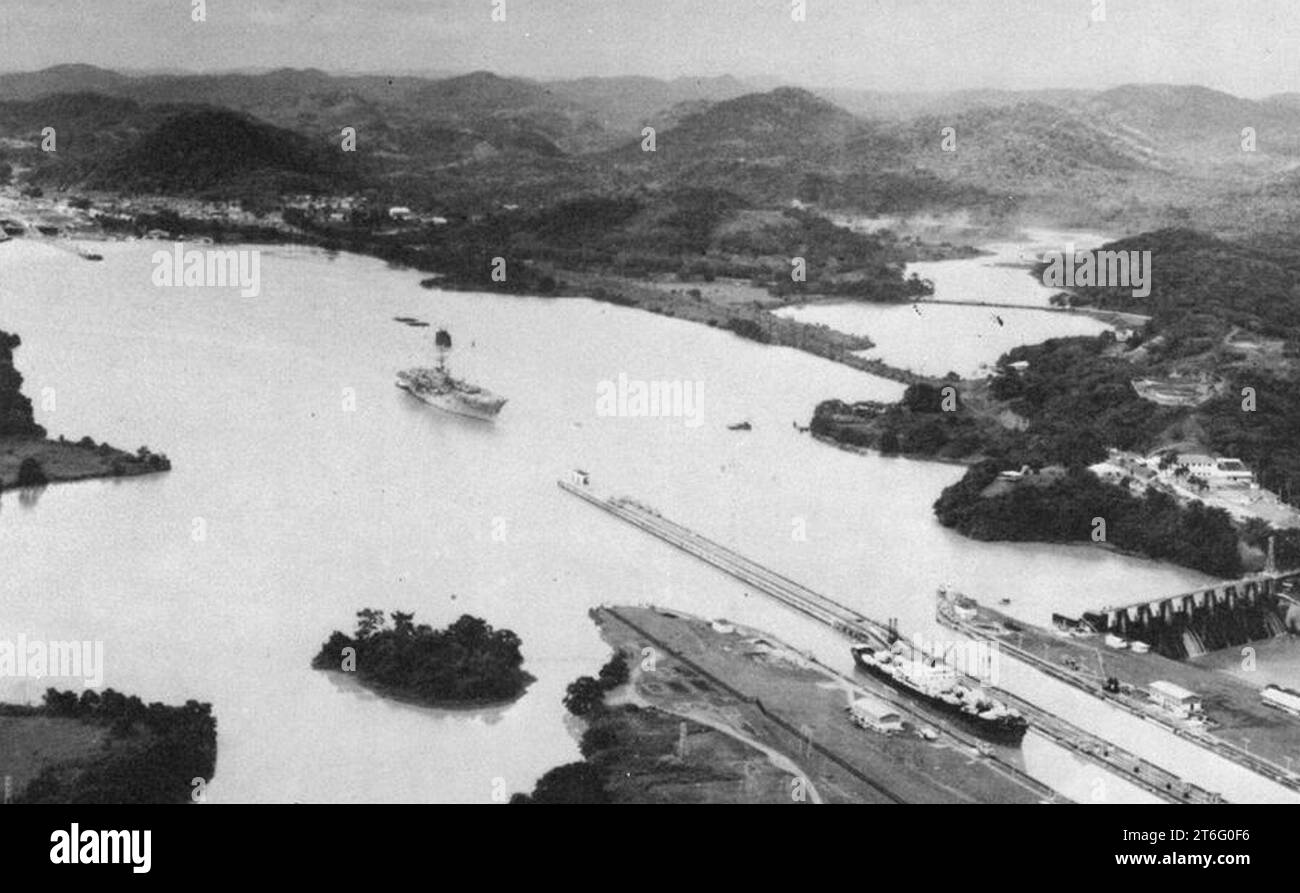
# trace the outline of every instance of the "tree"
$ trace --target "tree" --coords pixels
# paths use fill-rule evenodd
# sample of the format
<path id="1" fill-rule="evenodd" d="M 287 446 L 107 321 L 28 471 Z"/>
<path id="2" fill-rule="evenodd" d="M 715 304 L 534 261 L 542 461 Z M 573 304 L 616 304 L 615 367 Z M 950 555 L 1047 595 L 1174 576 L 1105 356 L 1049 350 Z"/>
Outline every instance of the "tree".
<path id="1" fill-rule="evenodd" d="M 73 691 L 65 691 L 61 692 L 51 687 L 46 690 L 44 697 L 44 705 L 50 714 L 56 716 L 76 716 L 79 710 L 79 702 L 78 697 Z"/>
<path id="2" fill-rule="evenodd" d="M 385 628 L 386 620 L 382 611 L 377 609 L 363 609 L 357 613 L 358 620 L 357 639 L 365 639 Z"/>
<path id="3" fill-rule="evenodd" d="M 605 689 L 598 680 L 589 676 L 584 676 L 578 678 L 568 686 L 563 702 L 565 707 L 575 716 L 586 716 L 603 706 L 603 702 Z"/>
<path id="4" fill-rule="evenodd" d="M 585 762 L 576 762 L 557 767 L 547 772 L 537 783 L 530 801 L 520 801 L 544 804 L 606 804 L 612 802 L 605 788 L 603 775 L 597 767 Z"/>
<path id="5" fill-rule="evenodd" d="M 626 656 L 619 650 L 599 671 L 599 680 L 604 690 L 610 690 L 627 682 L 631 676 Z"/>
<path id="6" fill-rule="evenodd" d="M 937 413 L 943 411 L 943 395 L 940 389 L 927 383 L 921 382 L 910 385 L 904 393 L 902 400 L 903 405 L 913 412 L 922 413 Z"/>
<path id="7" fill-rule="evenodd" d="M 413 634 L 414 630 L 413 618 L 415 614 L 397 611 L 393 611 L 391 616 L 394 626 L 394 630 L 397 635 L 401 637 L 407 637 Z"/>
<path id="8" fill-rule="evenodd" d="M 43 486 L 49 482 L 47 477 L 39 461 L 33 457 L 27 457 L 21 462 L 17 476 L 17 486 L 24 487 Z"/>
<path id="9" fill-rule="evenodd" d="M 464 614 L 448 628 L 448 633 L 457 641 L 467 646 L 475 645 L 484 641 L 492 635 L 492 629 L 483 619 Z"/>

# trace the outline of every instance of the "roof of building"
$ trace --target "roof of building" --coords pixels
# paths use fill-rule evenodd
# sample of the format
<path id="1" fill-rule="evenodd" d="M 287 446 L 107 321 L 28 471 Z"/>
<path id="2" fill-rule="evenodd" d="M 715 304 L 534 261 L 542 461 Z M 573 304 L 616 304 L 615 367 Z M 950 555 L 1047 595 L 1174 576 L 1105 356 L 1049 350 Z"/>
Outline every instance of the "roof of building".
<path id="1" fill-rule="evenodd" d="M 1300 696 L 1285 689 L 1275 686 L 1266 686 L 1262 692 L 1262 696 L 1267 700 L 1283 703 L 1296 708 L 1300 708 Z"/>
<path id="2" fill-rule="evenodd" d="M 854 711 L 860 713 L 868 715 L 880 721 L 891 720 L 901 720 L 899 712 L 889 704 L 871 697 L 860 697 L 854 701 L 852 706 Z"/>
<path id="3" fill-rule="evenodd" d="M 1149 688 L 1166 696 L 1181 701 L 1198 699 L 1199 695 L 1173 683 L 1164 680 L 1161 680 L 1150 683 Z"/>

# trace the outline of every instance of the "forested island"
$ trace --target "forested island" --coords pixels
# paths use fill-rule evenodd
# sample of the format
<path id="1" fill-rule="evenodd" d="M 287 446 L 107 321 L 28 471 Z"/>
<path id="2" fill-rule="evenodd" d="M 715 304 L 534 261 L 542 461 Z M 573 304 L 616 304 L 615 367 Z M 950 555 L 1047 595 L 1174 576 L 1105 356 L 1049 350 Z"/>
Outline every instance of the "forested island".
<path id="1" fill-rule="evenodd" d="M 134 455 L 104 443 L 98 444 L 89 437 L 73 442 L 62 437 L 51 439 L 44 428 L 35 422 L 32 403 L 22 392 L 23 378 L 14 365 L 14 351 L 22 343 L 18 335 L 0 331 L 0 490 L 9 487 L 35 487 L 54 482 L 104 477 L 122 477 L 170 470 L 171 464 L 167 457 L 142 446 Z"/>
<path id="2" fill-rule="evenodd" d="M 414 621 L 414 614 L 396 611 L 387 617 L 378 609 L 359 610 L 356 630 L 352 637 L 336 630 L 312 661 L 313 669 L 354 673 L 363 684 L 383 695 L 436 707 L 475 707 L 515 700 L 535 678 L 522 669 L 521 639 L 509 629 L 496 630 L 482 619 L 465 614 L 442 631 Z"/>
<path id="3" fill-rule="evenodd" d="M 0 762 L 13 785 L 10 802 L 36 804 L 153 804 L 202 802 L 216 766 L 216 719 L 212 716 L 210 704 L 190 700 L 178 708 L 155 702 L 145 705 L 140 698 L 105 689 L 102 693 L 87 689 L 83 694 L 47 689 L 42 706 L 0 705 Z"/>

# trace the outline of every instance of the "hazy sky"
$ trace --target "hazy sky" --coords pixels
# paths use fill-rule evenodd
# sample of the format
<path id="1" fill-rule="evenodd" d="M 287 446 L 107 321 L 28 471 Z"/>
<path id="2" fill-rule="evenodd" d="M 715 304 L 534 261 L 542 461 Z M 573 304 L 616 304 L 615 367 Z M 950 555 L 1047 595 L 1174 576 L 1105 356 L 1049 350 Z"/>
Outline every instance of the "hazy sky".
<path id="1" fill-rule="evenodd" d="M 1130 82 L 1195 83 L 1250 97 L 1300 89 L 1300 0 L 804 0 L 806 21 L 793 20 L 794 0 L 206 0 L 207 22 L 192 21 L 193 0 L 0 0 L 0 68 L 23 71 L 71 61 L 117 68 L 220 70 L 253 67 L 315 67 L 333 71 L 489 70 L 544 79 L 627 74 L 768 76 L 790 83 L 889 90 L 1062 87 L 1103 88 Z M 493 10 L 504 4 L 505 22 L 493 22 Z"/>

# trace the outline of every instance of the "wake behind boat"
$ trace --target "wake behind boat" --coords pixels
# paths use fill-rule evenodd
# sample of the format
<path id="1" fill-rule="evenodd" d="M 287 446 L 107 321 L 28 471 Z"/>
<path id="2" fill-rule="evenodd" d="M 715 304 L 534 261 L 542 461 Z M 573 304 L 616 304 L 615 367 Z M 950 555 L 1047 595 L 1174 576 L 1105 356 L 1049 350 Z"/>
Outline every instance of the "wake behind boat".
<path id="1" fill-rule="evenodd" d="M 493 421 L 508 400 L 480 386 L 455 378 L 447 369 L 446 356 L 452 347 L 452 338 L 446 330 L 440 328 L 434 337 L 438 353 L 437 365 L 433 367 L 415 367 L 397 372 L 396 386 L 428 404 L 451 413 L 485 421 Z"/>

